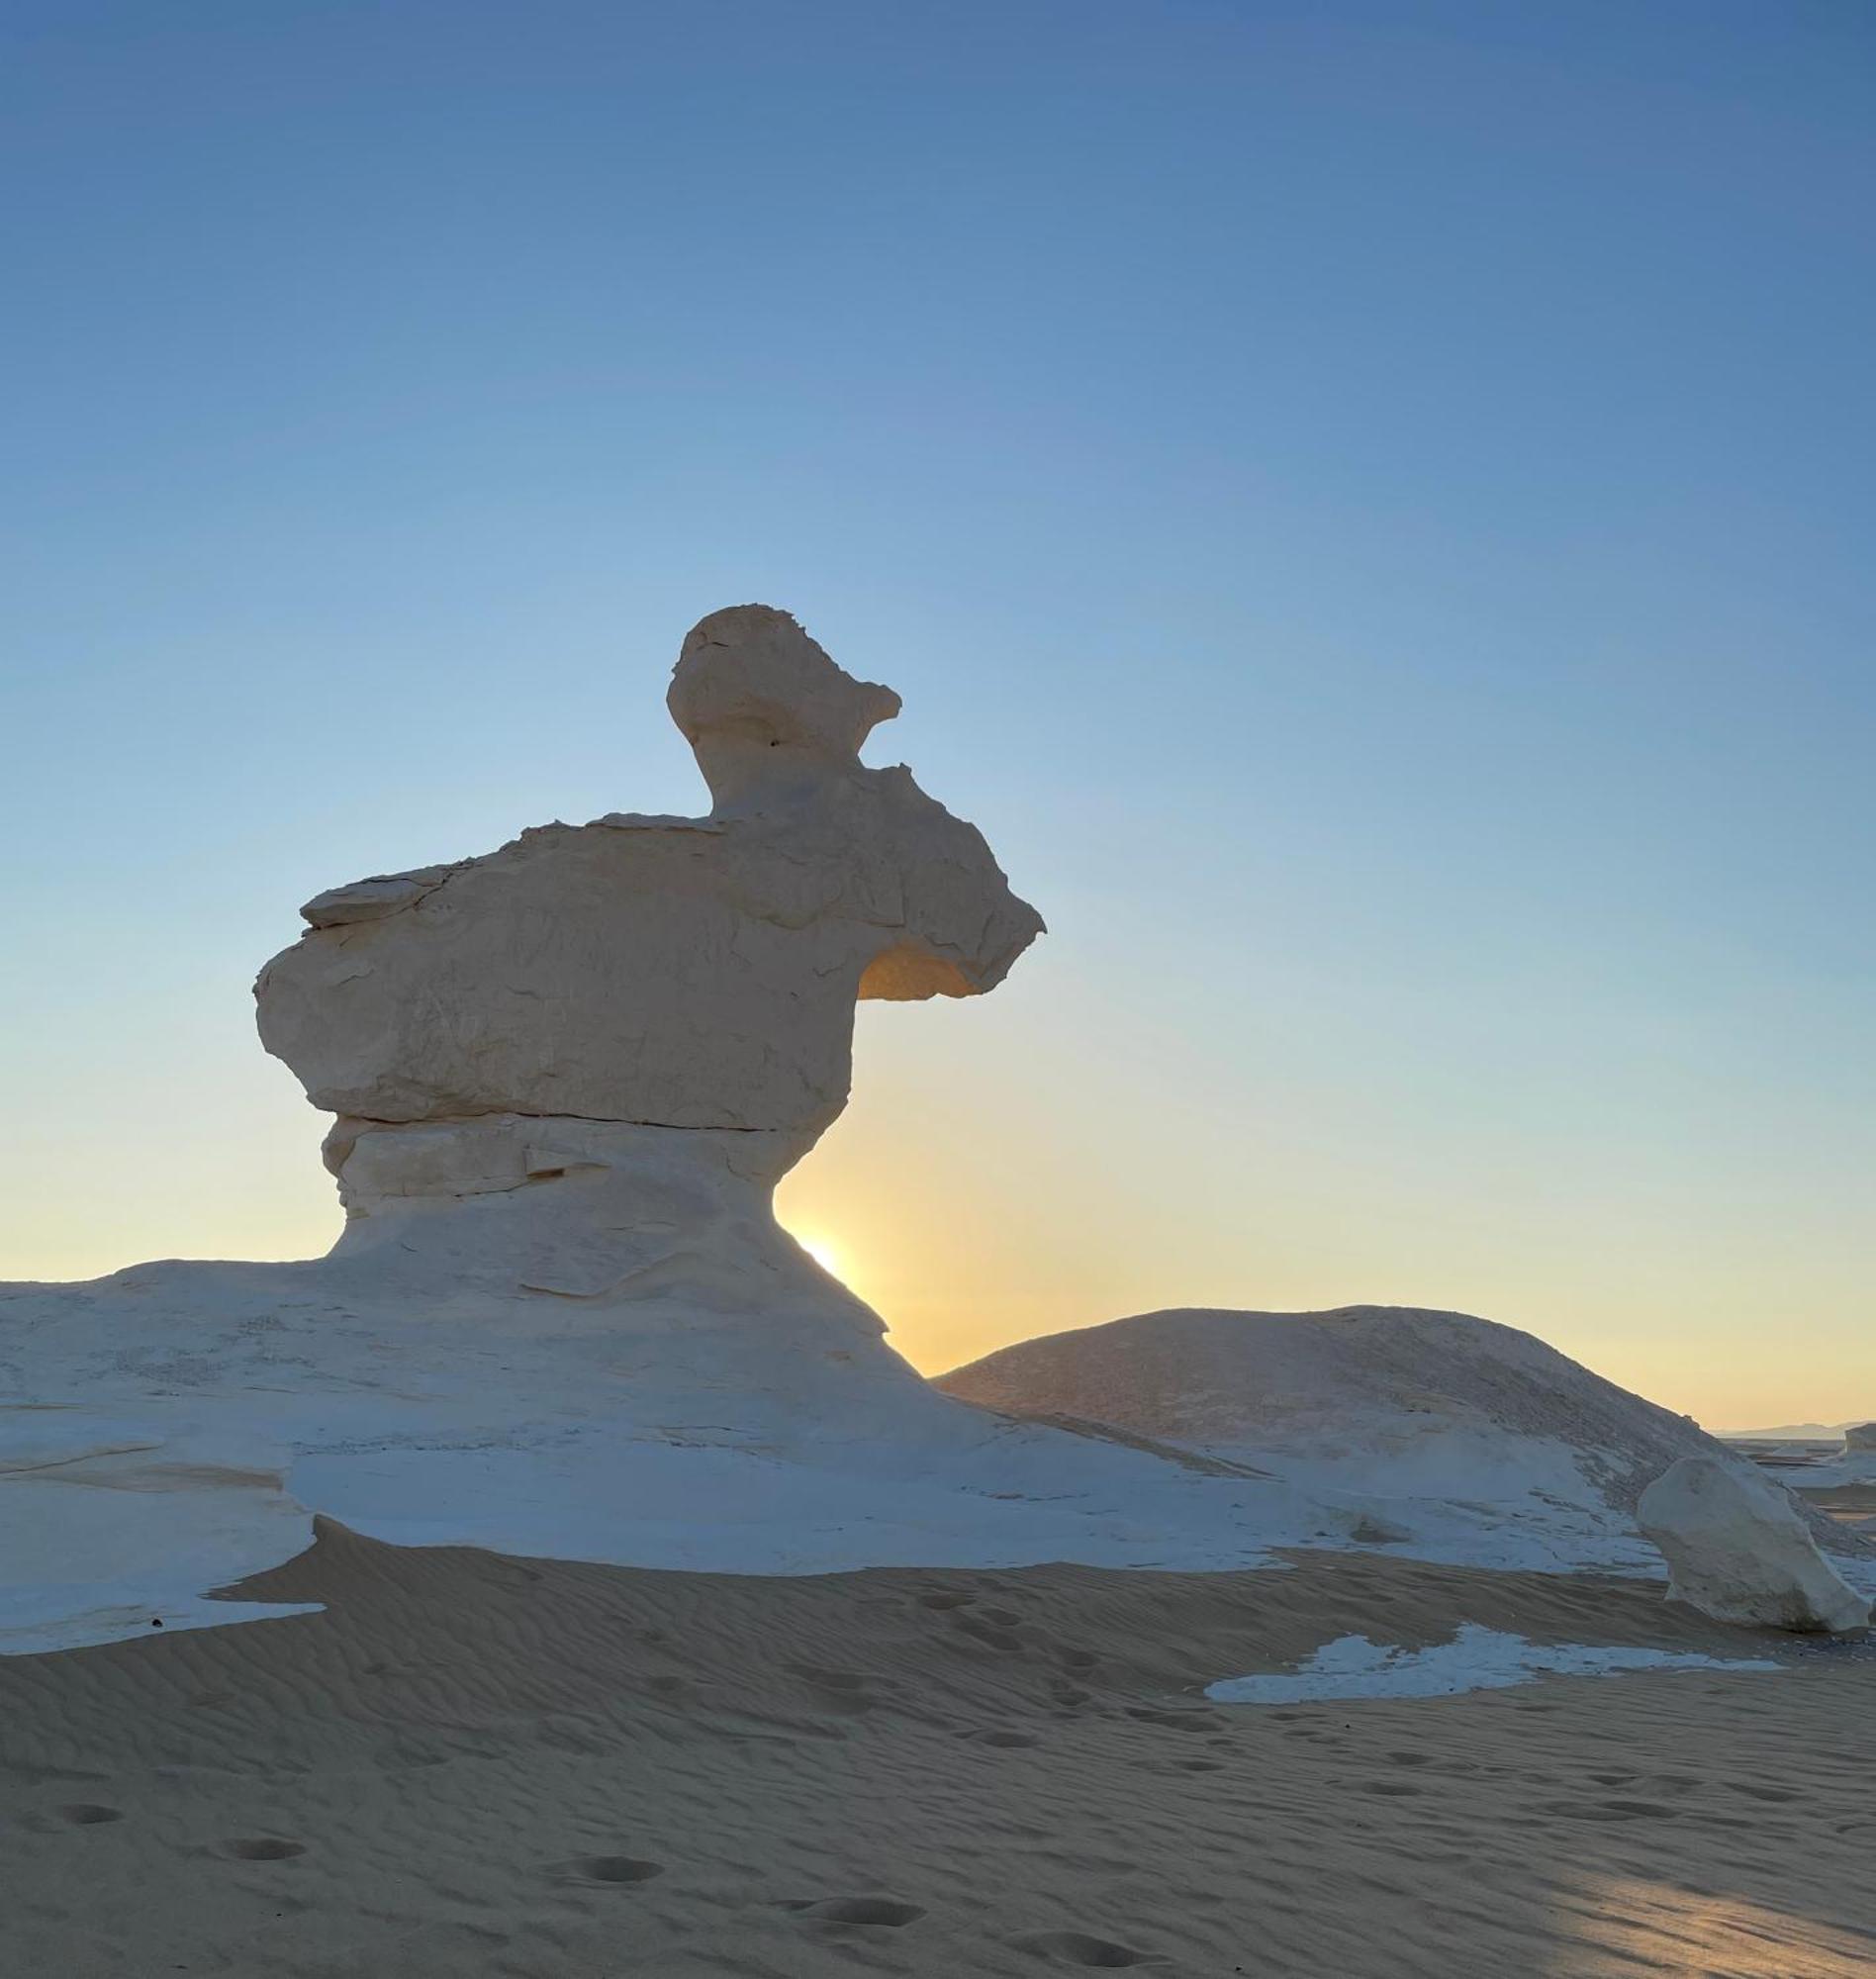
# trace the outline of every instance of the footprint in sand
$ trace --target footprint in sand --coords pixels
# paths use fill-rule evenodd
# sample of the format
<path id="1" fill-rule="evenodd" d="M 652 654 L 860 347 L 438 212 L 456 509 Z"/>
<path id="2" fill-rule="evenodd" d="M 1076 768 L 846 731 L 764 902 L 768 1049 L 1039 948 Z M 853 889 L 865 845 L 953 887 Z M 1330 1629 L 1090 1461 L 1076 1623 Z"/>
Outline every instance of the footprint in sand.
<path id="1" fill-rule="evenodd" d="M 993 1649 L 1004 1652 L 1019 1652 L 1023 1645 L 1011 1628 L 985 1618 L 991 1612 L 980 1609 L 971 1613 L 959 1613 L 954 1619 L 959 1632 Z"/>
<path id="2" fill-rule="evenodd" d="M 557 1865 L 563 1879 L 588 1885 L 624 1886 L 646 1882 L 664 1873 L 663 1865 L 652 1861 L 619 1855 L 601 1855 L 579 1858 Z"/>
<path id="3" fill-rule="evenodd" d="M 1162 1963 L 1158 1956 L 1115 1941 L 1073 1931 L 1035 1932 L 1010 1940 L 1016 1947 L 1059 1963 L 1089 1968 L 1119 1968 Z"/>
<path id="4" fill-rule="evenodd" d="M 1550 1805 L 1545 1812 L 1566 1819 L 1596 1822 L 1617 1822 L 1643 1819 L 1678 1819 L 1678 1810 L 1662 1804 L 1624 1800 L 1613 1800 L 1601 1803 L 1558 1803 Z"/>
<path id="5" fill-rule="evenodd" d="M 783 1906 L 803 1920 L 826 1924 L 895 1929 L 910 1925 L 927 1914 L 922 1907 L 886 1897 L 864 1896 L 791 1901 Z"/>
<path id="6" fill-rule="evenodd" d="M 305 1843 L 272 1837 L 230 1838 L 222 1843 L 222 1852 L 232 1859 L 254 1862 L 282 1861 L 305 1853 Z"/>
<path id="7" fill-rule="evenodd" d="M 974 1604 L 980 1597 L 971 1593 L 948 1591 L 932 1591 L 917 1596 L 918 1604 L 926 1609 L 936 1611 L 948 1611 Z"/>
<path id="8" fill-rule="evenodd" d="M 108 1805 L 91 1803 L 75 1803 L 62 1806 L 54 1810 L 57 1819 L 70 1826 L 92 1826 L 110 1824 L 124 1819 L 124 1811 Z"/>
<path id="9" fill-rule="evenodd" d="M 862 1673 L 803 1663 L 792 1663 L 787 1666 L 792 1673 L 817 1687 L 843 1692 L 858 1692 L 863 1688 L 866 1680 Z"/>
<path id="10" fill-rule="evenodd" d="M 1000 1749 L 1032 1748 L 1042 1743 L 1036 1735 L 1014 1730 L 999 1728 L 965 1731 L 958 1736 L 970 1742 Z"/>
<path id="11" fill-rule="evenodd" d="M 1141 1722 L 1166 1728 L 1187 1732 L 1210 1731 L 1214 1722 L 1208 1715 L 1195 1712 L 1165 1711 L 1143 1707 L 1127 1707 L 1127 1716 Z"/>
<path id="12" fill-rule="evenodd" d="M 889 1680 L 854 1671 L 830 1668 L 804 1663 L 792 1663 L 786 1666 L 791 1673 L 809 1686 L 823 1704 L 839 1710 L 856 1713 L 867 1711 L 886 1700 L 873 1691 L 892 1689 Z"/>

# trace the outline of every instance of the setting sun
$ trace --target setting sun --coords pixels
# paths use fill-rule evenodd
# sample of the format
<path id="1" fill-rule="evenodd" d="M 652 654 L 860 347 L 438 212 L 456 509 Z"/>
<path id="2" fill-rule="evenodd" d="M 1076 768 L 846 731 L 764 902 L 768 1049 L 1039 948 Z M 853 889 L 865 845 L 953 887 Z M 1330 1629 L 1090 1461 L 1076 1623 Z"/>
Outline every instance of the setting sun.
<path id="1" fill-rule="evenodd" d="M 820 1234 L 806 1234 L 791 1231 L 797 1243 L 824 1270 L 837 1278 L 844 1278 L 847 1265 L 846 1253 L 844 1247 Z"/>

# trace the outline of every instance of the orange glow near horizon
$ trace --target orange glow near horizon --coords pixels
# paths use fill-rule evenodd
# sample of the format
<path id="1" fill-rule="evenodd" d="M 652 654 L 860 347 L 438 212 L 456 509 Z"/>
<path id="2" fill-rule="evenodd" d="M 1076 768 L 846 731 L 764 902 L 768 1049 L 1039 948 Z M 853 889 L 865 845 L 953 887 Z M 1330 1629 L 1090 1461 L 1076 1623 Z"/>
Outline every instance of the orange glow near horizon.
<path id="1" fill-rule="evenodd" d="M 1619 1383 L 1719 1430 L 1876 1416 L 1876 1332 L 1868 1324 L 1852 1218 L 1829 1199 L 1847 1180 L 1794 1170 L 1779 1198 L 1737 1215 L 1731 1177 L 1710 1201 L 1666 1192 L 1636 1147 L 1558 1128 L 1509 1154 L 1501 1136 L 1363 1084 L 1279 1085 L 1258 1068 L 1261 1033 L 1240 1038 L 1253 1072 L 1190 1057 L 1147 1020 L 1098 1006 L 1058 960 L 1053 937 L 989 999 L 861 1007 L 851 1106 L 778 1190 L 777 1211 L 819 1261 L 888 1321 L 891 1344 L 924 1373 L 939 1373 L 1015 1341 L 1179 1305 L 1302 1311 L 1365 1302 L 1458 1309 L 1528 1330 Z M 18 1097 L 28 1131 L 0 1146 L 0 1278 L 84 1278 L 164 1257 L 288 1258 L 321 1255 L 335 1238 L 340 1212 L 316 1151 L 325 1118 L 307 1107 L 284 1069 L 254 1051 L 243 995 L 175 1023 L 179 1048 L 161 1049 L 168 1024 L 93 1047 L 110 1116 L 65 1107 L 54 1074 L 29 1067 Z M 1133 1053 L 1089 1054 L 1085 1039 L 1119 1037 L 1133 1024 Z"/>

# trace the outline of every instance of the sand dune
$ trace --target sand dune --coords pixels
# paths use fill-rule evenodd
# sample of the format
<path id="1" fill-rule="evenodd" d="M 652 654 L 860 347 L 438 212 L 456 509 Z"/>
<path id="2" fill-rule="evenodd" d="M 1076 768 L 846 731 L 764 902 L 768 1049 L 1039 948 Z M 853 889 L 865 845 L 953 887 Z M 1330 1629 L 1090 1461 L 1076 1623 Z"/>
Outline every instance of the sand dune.
<path id="1" fill-rule="evenodd" d="M 326 1604 L 294 1618 L 0 1662 L 10 1900 L 0 1921 L 0 1971 L 80 1979 L 178 1972 L 337 1979 L 620 1975 L 1010 1974 L 1134 1965 L 1187 1974 L 1630 1975 L 1640 1972 L 1842 1979 L 1876 1959 L 1870 1788 L 1876 1657 L 1705 1625 L 1635 1580 L 1476 1571 L 1361 1555 L 1295 1555 L 1288 1570 L 1184 1575 L 1057 1566 L 998 1571 L 890 1569 L 798 1579 L 660 1572 L 383 1547 L 327 1525 L 313 1551 L 245 1585 L 249 1597 Z M 1776 1656 L 1789 1667 L 1770 1675 L 1695 1672 L 1560 1679 L 1454 1698 L 1265 1707 L 1210 1705 L 1198 1693 L 1213 1678 L 1290 1666 L 1351 1632 L 1414 1648 L 1450 1639 L 1459 1619 L 1548 1641 Z"/>

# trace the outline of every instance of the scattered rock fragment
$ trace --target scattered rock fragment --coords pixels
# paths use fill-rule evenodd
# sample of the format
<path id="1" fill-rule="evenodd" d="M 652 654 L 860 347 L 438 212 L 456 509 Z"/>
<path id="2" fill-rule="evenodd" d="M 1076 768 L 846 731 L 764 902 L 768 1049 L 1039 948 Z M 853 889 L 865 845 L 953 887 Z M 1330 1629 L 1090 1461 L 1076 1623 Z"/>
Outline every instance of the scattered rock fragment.
<path id="1" fill-rule="evenodd" d="M 1808 1633 L 1838 1633 L 1867 1627 L 1872 1606 L 1823 1557 L 1791 1494 L 1770 1479 L 1721 1459 L 1697 1456 L 1680 1459 L 1642 1494 L 1637 1514 L 1643 1534 L 1660 1550 L 1670 1568 L 1669 1596 L 1721 1621 Z"/>

